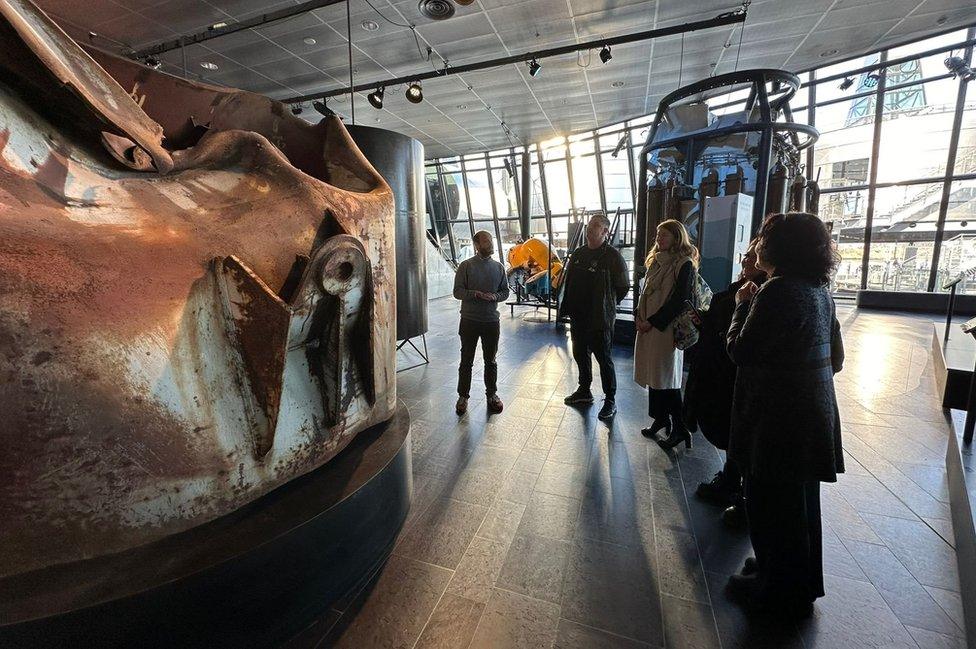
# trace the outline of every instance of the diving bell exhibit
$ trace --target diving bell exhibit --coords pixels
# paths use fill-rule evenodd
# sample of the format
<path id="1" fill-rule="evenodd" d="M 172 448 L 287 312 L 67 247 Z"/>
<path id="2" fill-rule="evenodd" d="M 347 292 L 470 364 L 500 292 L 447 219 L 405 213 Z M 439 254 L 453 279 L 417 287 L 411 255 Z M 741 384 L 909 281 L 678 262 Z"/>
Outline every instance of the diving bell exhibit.
<path id="1" fill-rule="evenodd" d="M 772 69 L 754 69 L 719 75 L 679 88 L 662 99 L 639 156 L 639 176 L 637 196 L 636 260 L 644 260 L 659 222 L 672 218 L 683 222 L 701 252 L 702 275 L 712 288 L 723 288 L 737 277 L 739 257 L 767 214 L 785 211 L 818 212 L 819 190 L 816 180 L 807 177 L 806 159 L 801 156 L 820 136 L 814 127 L 794 121 L 789 103 L 801 85 L 799 77 L 787 71 Z M 745 93 L 745 101 L 727 103 L 730 96 Z"/>

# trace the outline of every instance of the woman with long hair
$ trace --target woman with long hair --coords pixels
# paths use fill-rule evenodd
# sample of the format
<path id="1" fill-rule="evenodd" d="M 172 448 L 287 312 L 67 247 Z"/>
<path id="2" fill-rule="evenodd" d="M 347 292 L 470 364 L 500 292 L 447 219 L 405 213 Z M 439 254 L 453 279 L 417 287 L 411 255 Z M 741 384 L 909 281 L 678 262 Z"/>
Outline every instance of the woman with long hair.
<path id="1" fill-rule="evenodd" d="M 810 213 L 771 214 L 760 229 L 757 246 L 758 266 L 770 276 L 760 289 L 750 281 L 737 290 L 735 309 L 727 337 L 727 350 L 737 367 L 728 453 L 745 477 L 745 503 L 755 559 L 747 561 L 742 573 L 729 579 L 730 593 L 752 611 L 782 618 L 798 618 L 811 614 L 813 601 L 824 594 L 820 492 L 820 482 L 834 482 L 844 469 L 840 423 L 832 376 L 842 368 L 844 355 L 840 330 L 828 284 L 839 257 L 824 223 Z"/>
<path id="2" fill-rule="evenodd" d="M 644 436 L 652 438 L 666 451 L 683 442 L 687 448 L 691 448 L 691 435 L 683 421 L 681 392 L 683 352 L 674 346 L 674 320 L 685 308 L 686 302 L 692 298 L 693 285 L 698 265 L 699 254 L 684 226 L 677 220 L 666 220 L 658 225 L 654 244 L 645 261 L 646 274 L 643 289 L 635 311 L 637 337 L 635 342 L 634 375 L 635 382 L 649 389 L 649 414 L 654 420 L 652 426 L 641 431 Z M 660 439 L 655 434 L 664 429 L 667 438 Z"/>

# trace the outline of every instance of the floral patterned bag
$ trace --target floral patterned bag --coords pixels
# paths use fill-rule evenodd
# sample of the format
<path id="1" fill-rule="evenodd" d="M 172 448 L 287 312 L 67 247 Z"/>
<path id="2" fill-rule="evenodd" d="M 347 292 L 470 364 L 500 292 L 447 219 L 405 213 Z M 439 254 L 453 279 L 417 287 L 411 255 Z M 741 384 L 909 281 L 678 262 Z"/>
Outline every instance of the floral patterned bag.
<path id="1" fill-rule="evenodd" d="M 673 320 L 674 344 L 676 349 L 683 350 L 690 348 L 698 341 L 699 336 L 700 314 L 709 308 L 713 294 L 710 288 L 696 269 L 692 290 L 692 299 L 686 302 L 686 308 Z"/>

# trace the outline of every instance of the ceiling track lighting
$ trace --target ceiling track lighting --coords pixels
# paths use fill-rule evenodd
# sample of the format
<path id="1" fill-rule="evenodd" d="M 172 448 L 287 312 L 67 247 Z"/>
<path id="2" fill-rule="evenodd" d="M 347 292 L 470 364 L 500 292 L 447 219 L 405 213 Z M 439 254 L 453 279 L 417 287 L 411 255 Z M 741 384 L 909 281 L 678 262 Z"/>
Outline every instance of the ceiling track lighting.
<path id="1" fill-rule="evenodd" d="M 299 104 L 298 105 L 294 105 L 291 109 L 292 114 L 296 116 L 301 115 L 303 111 L 303 107 Z"/>
<path id="2" fill-rule="evenodd" d="M 600 59 L 603 64 L 607 64 L 613 57 L 612 56 L 611 49 L 609 45 L 604 45 L 599 54 Z"/>
<path id="3" fill-rule="evenodd" d="M 878 73 L 869 73 L 863 80 L 862 85 L 867 88 L 873 88 L 877 86 L 880 81 L 881 77 Z"/>
<path id="4" fill-rule="evenodd" d="M 335 112 L 328 108 L 328 107 L 324 101 L 315 101 L 312 105 L 313 109 L 314 109 L 322 115 L 326 117 L 330 117 L 335 116 Z"/>
<path id="5" fill-rule="evenodd" d="M 533 77 L 537 76 L 541 70 L 542 66 L 537 59 L 533 58 L 532 60 L 528 62 L 529 74 Z"/>
<path id="6" fill-rule="evenodd" d="M 148 67 L 155 70 L 159 69 L 162 65 L 162 61 L 156 57 L 149 55 L 144 60 L 144 64 Z"/>
<path id="7" fill-rule="evenodd" d="M 385 91 L 385 86 L 380 86 L 367 96 L 368 103 L 378 110 L 382 110 Z"/>
<path id="8" fill-rule="evenodd" d="M 846 77 L 838 86 L 841 91 L 844 91 L 850 88 L 854 83 L 854 79 L 850 77 Z"/>
<path id="9" fill-rule="evenodd" d="M 973 81 L 976 77 L 976 72 L 970 66 L 966 64 L 965 60 L 957 56 L 952 56 L 944 60 L 944 64 L 953 77 L 965 82 Z"/>
<path id="10" fill-rule="evenodd" d="M 423 101 L 423 94 L 421 85 L 417 81 L 409 85 L 405 93 L 407 100 L 417 105 Z"/>

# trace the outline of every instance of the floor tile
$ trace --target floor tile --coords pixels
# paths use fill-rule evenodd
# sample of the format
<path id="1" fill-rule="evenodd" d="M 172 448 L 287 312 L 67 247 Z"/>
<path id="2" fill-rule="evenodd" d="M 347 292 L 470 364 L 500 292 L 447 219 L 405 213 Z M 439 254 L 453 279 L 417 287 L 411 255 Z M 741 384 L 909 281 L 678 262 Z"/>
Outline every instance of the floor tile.
<path id="1" fill-rule="evenodd" d="M 608 633 L 604 631 L 583 625 L 564 619 L 560 619 L 557 632 L 557 637 L 552 649 L 650 649 L 651 645 Z"/>
<path id="2" fill-rule="evenodd" d="M 414 649 L 467 649 L 486 605 L 445 593 L 430 617 Z"/>
<path id="3" fill-rule="evenodd" d="M 545 537 L 526 535 L 515 537 L 510 546 L 504 563 L 496 581 L 497 587 L 556 604 L 560 603 L 560 592 L 566 563 L 572 549 L 571 542 Z"/>
<path id="4" fill-rule="evenodd" d="M 861 649 L 865 647 L 884 647 L 892 649 L 917 649 L 915 642 L 875 588 L 869 583 L 827 575 L 825 579 L 826 596 L 817 601 L 813 618 L 802 623 L 800 631 L 806 649 Z"/>
<path id="5" fill-rule="evenodd" d="M 396 550 L 397 553 L 417 560 L 451 569 L 456 568 L 465 550 L 486 516 L 488 508 L 471 504 L 448 498 L 443 498 L 433 502 Z"/>
<path id="6" fill-rule="evenodd" d="M 661 607 L 654 558 L 639 549 L 577 538 L 567 564 L 562 593 L 562 616 L 567 619 L 625 637 L 656 645 L 662 644 Z"/>
<path id="7" fill-rule="evenodd" d="M 717 633 L 711 606 L 702 603 L 692 602 L 665 595 L 662 599 L 664 618 L 664 628 L 666 647 L 680 649 L 721 649 L 722 646 Z"/>
<path id="8" fill-rule="evenodd" d="M 580 501 L 575 498 L 570 498 L 539 491 L 537 491 L 530 497 L 518 529 L 518 534 L 544 536 L 564 540 L 569 540 L 573 538 L 578 522 L 580 506 Z"/>
<path id="9" fill-rule="evenodd" d="M 551 646 L 555 639 L 559 617 L 559 606 L 537 600 L 519 594 L 495 588 L 470 644 L 470 649 L 534 649 Z"/>
<path id="10" fill-rule="evenodd" d="M 323 644 L 328 647 L 358 649 L 369 647 L 377 649 L 410 646 L 416 641 L 444 591 L 451 576 L 449 570 L 403 557 L 393 555 L 378 576 L 364 591 L 339 621 Z"/>
<path id="11" fill-rule="evenodd" d="M 446 592 L 469 600 L 484 603 L 488 601 L 496 580 L 507 555 L 509 544 L 505 542 L 475 537 L 467 548 L 447 587 Z"/>

